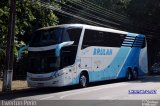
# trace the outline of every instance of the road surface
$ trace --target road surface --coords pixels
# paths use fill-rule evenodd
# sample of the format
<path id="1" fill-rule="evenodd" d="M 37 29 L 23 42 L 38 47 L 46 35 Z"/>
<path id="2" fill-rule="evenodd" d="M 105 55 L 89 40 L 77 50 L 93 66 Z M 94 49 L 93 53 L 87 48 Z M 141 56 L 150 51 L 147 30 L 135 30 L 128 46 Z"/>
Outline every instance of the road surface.
<path id="1" fill-rule="evenodd" d="M 5 99 L 27 100 L 160 100 L 160 76 L 146 76 L 144 77 L 139 79 L 135 81 L 107 81 L 103 83 L 99 84 L 95 84 L 89 87 L 85 88 L 76 88 L 72 87 L 68 88 L 48 88 L 34 89 L 18 93 L 18 92 L 10 94 L 10 96 L 8 95 L 2 95 L 2 98 Z"/>
<path id="2" fill-rule="evenodd" d="M 4 94 L 0 95 L 1 105 L 5 106 L 7 105 L 4 105 L 5 102 L 8 103 L 7 101 L 3 102 L 5 101 L 3 100 L 8 100 L 12 102 L 15 100 L 21 101 L 28 100 L 36 100 L 32 102 L 36 103 L 35 101 L 40 100 L 38 103 L 41 106 L 70 106 L 160 106 L 160 76 L 156 75 L 158 76 L 147 76 L 137 79 L 139 80 L 133 81 L 119 81 L 115 80 L 111 81 L 106 81 L 102 83 L 99 83 L 93 84 L 89 87 L 85 88 L 70 87 L 60 88 L 40 88 L 24 90 L 7 94 Z M 49 101 L 44 101 L 46 100 L 51 100 Z M 80 101 L 80 100 L 84 100 L 85 101 Z"/>

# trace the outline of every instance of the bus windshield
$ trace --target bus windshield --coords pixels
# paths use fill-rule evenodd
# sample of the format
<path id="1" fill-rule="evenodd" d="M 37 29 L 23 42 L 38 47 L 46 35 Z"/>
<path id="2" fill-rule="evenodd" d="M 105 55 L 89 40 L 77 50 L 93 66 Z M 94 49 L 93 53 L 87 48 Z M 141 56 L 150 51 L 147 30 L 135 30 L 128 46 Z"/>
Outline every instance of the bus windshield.
<path id="1" fill-rule="evenodd" d="M 32 35 L 33 36 L 32 40 L 30 44 L 30 46 L 34 47 L 35 46 L 45 46 L 59 43 L 61 40 L 63 33 L 63 29 L 61 28 L 55 28 L 53 29 L 43 30 L 39 30 L 35 31 Z"/>
<path id="2" fill-rule="evenodd" d="M 28 63 L 29 67 L 28 72 L 40 74 L 52 72 L 58 70 L 60 68 L 60 64 L 59 57 L 56 57 L 54 53 L 56 53 L 52 50 L 48 51 L 35 53 L 33 52 L 29 52 L 29 65 Z"/>
<path id="3" fill-rule="evenodd" d="M 76 41 L 80 39 L 77 39 L 77 35 L 76 36 L 75 33 L 77 34 L 77 31 L 79 35 L 80 31 L 81 33 L 81 28 L 51 28 L 49 29 L 43 29 L 35 31 L 32 35 L 33 37 L 30 44 L 31 47 L 46 46 L 57 44 L 68 41 Z"/>
<path id="4" fill-rule="evenodd" d="M 28 57 L 29 55 L 29 68 L 28 72 L 33 73 L 46 73 L 55 71 L 62 68 L 63 67 L 68 65 L 69 64 L 73 64 L 76 56 L 78 45 L 80 37 L 82 30 L 82 28 L 68 27 L 70 28 L 55 28 L 38 30 L 33 33 L 33 38 L 30 44 L 30 47 L 39 47 L 52 45 L 59 44 L 63 42 L 72 41 L 74 41 L 74 44 L 71 45 L 66 47 L 63 47 L 60 52 L 60 57 L 57 57 L 55 53 L 55 49 L 44 51 L 33 51 L 35 52 L 29 51 Z"/>

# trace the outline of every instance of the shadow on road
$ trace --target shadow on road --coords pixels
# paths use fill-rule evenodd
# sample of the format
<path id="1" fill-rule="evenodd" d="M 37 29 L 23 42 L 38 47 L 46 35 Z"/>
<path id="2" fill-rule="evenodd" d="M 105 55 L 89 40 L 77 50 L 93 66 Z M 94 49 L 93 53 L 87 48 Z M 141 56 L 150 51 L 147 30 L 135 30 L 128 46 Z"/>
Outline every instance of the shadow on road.
<path id="1" fill-rule="evenodd" d="M 61 92 L 72 90 L 77 89 L 81 89 L 77 86 L 71 86 L 67 87 L 58 87 L 54 88 L 56 87 L 44 88 L 29 88 L 24 90 L 24 89 L 16 91 L 15 91 L 8 93 L 0 93 L 0 100 L 9 100 L 18 98 L 32 96 L 46 94 Z M 135 81 L 131 81 L 128 83 L 134 83 L 141 82 L 139 83 L 154 82 L 160 82 L 160 76 L 148 76 L 146 77 L 142 77 Z M 101 82 L 91 83 L 89 87 L 97 86 L 102 85 L 116 83 L 120 82 L 124 82 L 126 80 L 122 79 L 118 79 L 120 80 L 113 80 L 105 81 Z"/>
<path id="2" fill-rule="evenodd" d="M 150 75 L 152 76 L 147 76 L 141 77 L 137 80 L 133 81 L 130 82 L 132 83 L 138 83 L 136 82 L 145 83 L 152 82 L 156 83 L 160 82 L 160 75 Z"/>

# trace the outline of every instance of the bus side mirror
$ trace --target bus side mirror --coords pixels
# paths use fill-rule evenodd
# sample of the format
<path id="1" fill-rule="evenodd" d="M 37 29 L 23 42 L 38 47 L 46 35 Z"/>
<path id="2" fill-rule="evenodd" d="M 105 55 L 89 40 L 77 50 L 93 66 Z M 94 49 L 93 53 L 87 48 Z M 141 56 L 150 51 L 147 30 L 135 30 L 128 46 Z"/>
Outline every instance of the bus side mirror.
<path id="1" fill-rule="evenodd" d="M 18 52 L 18 59 L 19 61 L 22 57 L 22 54 L 24 50 L 27 50 L 29 46 L 27 45 L 23 46 L 25 47 L 20 48 L 20 50 Z"/>

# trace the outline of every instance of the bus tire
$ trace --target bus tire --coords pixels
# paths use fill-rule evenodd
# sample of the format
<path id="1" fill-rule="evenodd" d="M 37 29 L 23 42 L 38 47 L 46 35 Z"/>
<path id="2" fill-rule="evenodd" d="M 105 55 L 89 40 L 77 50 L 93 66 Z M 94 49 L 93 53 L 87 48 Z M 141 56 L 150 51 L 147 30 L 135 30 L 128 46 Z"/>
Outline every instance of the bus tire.
<path id="1" fill-rule="evenodd" d="M 82 88 L 83 88 L 87 87 L 88 83 L 88 79 L 87 74 L 83 73 L 80 74 L 79 82 L 79 86 Z"/>
<path id="2" fill-rule="evenodd" d="M 134 80 L 138 79 L 138 72 L 137 68 L 134 68 L 133 73 L 133 78 Z"/>
<path id="3" fill-rule="evenodd" d="M 126 75 L 126 80 L 129 81 L 131 81 L 133 79 L 133 75 L 131 70 L 129 68 Z"/>

